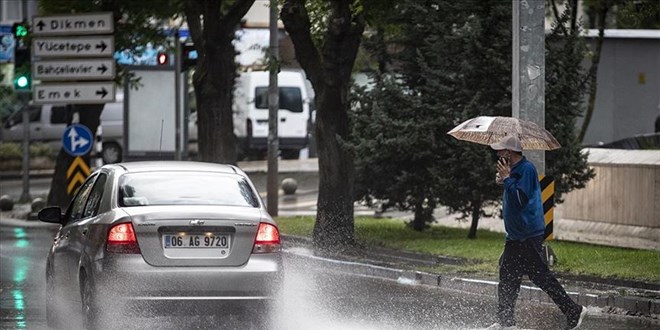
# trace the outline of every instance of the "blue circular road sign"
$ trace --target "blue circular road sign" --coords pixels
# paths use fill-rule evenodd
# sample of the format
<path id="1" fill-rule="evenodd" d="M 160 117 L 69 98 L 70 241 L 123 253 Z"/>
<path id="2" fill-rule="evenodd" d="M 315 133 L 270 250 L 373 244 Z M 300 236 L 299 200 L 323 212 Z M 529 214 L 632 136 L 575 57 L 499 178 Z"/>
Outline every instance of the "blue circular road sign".
<path id="1" fill-rule="evenodd" d="M 83 125 L 79 124 L 72 124 L 66 128 L 62 137 L 62 142 L 64 150 L 69 154 L 73 156 L 81 156 L 87 154 L 91 150 L 93 143 L 93 138 L 92 133 L 89 128 Z"/>

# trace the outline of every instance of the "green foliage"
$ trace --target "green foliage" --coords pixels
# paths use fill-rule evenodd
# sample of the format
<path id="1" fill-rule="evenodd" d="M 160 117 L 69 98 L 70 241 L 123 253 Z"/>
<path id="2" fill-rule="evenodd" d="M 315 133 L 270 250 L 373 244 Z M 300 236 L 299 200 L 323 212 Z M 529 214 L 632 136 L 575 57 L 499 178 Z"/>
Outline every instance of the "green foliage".
<path id="1" fill-rule="evenodd" d="M 31 143 L 29 147 L 29 152 L 31 157 L 46 157 L 54 160 L 56 155 L 56 150 L 49 145 L 45 143 Z"/>
<path id="2" fill-rule="evenodd" d="M 21 145 L 17 143 L 0 143 L 0 160 L 18 160 L 22 159 L 22 152 Z"/>
<path id="3" fill-rule="evenodd" d="M 434 119 L 435 108 L 425 106 L 418 97 L 402 92 L 401 86 L 392 77 L 383 77 L 371 92 L 361 91 L 360 103 L 354 114 L 353 126 L 354 146 L 356 153 L 355 163 L 356 173 L 355 191 L 358 199 L 362 199 L 372 206 L 376 203 L 384 210 L 393 207 L 403 210 L 413 210 L 415 214 L 414 228 L 423 229 L 425 224 L 433 220 L 432 213 L 437 205 L 437 199 L 434 192 L 437 186 L 434 173 L 435 165 L 441 161 L 441 155 L 434 152 L 437 148 L 437 124 Z"/>
<path id="4" fill-rule="evenodd" d="M 468 260 L 468 264 L 453 266 L 439 266 L 426 270 L 438 272 L 477 273 L 495 277 L 497 273 L 497 263 L 502 250 L 503 234 L 479 229 L 479 240 L 466 239 L 463 229 L 432 225 L 429 230 L 422 232 L 411 230 L 403 221 L 396 219 L 379 219 L 362 217 L 355 219 L 356 240 L 366 247 L 378 246 L 428 254 L 464 258 Z M 660 281 L 660 252 L 610 247 L 563 241 L 551 241 L 549 244 L 558 257 L 558 263 L 554 269 L 559 272 L 580 275 L 588 275 L 606 278 L 616 278 L 651 281 L 656 282 Z M 275 219 L 283 235 L 311 236 L 314 221 L 313 217 L 283 217 Z"/>
<path id="5" fill-rule="evenodd" d="M 617 27 L 620 29 L 660 29 L 660 2 L 656 0 L 638 0 L 636 1 L 627 1 L 620 6 L 616 16 Z"/>
<path id="6" fill-rule="evenodd" d="M 546 153 L 547 167 L 546 174 L 554 178 L 555 182 L 555 202 L 560 204 L 563 200 L 563 195 L 572 190 L 582 188 L 596 174 L 587 165 L 587 155 L 582 153 L 576 130 L 576 118 L 584 112 L 585 105 L 583 101 L 587 86 L 588 73 L 583 67 L 581 62 L 586 56 L 588 50 L 585 41 L 580 35 L 580 25 L 573 31 L 564 33 L 560 26 L 566 21 L 570 20 L 571 13 L 566 11 L 562 15 L 550 34 L 546 39 L 546 117 L 545 124 L 547 129 L 555 136 L 563 148 Z"/>
<path id="7" fill-rule="evenodd" d="M 1 124 L 4 124 L 5 119 L 9 116 L 14 112 L 18 110 L 17 101 L 17 97 L 12 87 L 4 86 L 0 86 L 0 120 Z"/>
<path id="8" fill-rule="evenodd" d="M 0 161 L 11 160 L 22 160 L 23 155 L 23 151 L 21 143 L 12 143 L 0 142 Z M 47 144 L 43 143 L 31 143 L 29 146 L 29 151 L 30 157 L 46 157 L 50 159 L 55 159 L 55 152 L 52 147 Z"/>
<path id="9" fill-rule="evenodd" d="M 390 13 L 388 29 L 379 30 L 365 41 L 365 48 L 376 58 L 389 61 L 389 67 L 398 69 L 396 74 L 384 72 L 382 64 L 373 76 L 374 86 L 371 90 L 357 89 L 352 129 L 356 151 L 356 199 L 384 208 L 395 208 L 415 211 L 414 228 L 422 229 L 421 223 L 432 222 L 432 209 L 441 204 L 465 218 L 471 217 L 475 228 L 479 217 L 485 215 L 484 209 L 499 202 L 502 190 L 494 182 L 495 171 L 494 154 L 488 147 L 456 140 L 445 133 L 466 119 L 482 115 L 511 116 L 511 3 L 496 1 L 410 1 L 396 5 L 396 13 Z M 581 115 L 588 73 L 580 66 L 588 51 L 577 30 L 564 36 L 558 26 L 547 39 L 546 76 L 546 126 L 562 144 L 563 148 L 548 153 L 546 174 L 555 178 L 555 198 L 560 203 L 565 193 L 584 186 L 594 174 L 587 164 L 587 155 L 582 154 L 575 130 L 576 117 Z M 562 17 L 563 22 L 570 20 L 570 13 L 566 11 Z M 396 44 L 398 51 L 391 51 Z"/>
<path id="10" fill-rule="evenodd" d="M 587 15 L 588 27 L 594 29 L 598 28 L 604 23 L 599 21 L 599 11 L 607 7 L 607 14 L 605 18 L 605 28 L 630 29 L 660 29 L 660 3 L 656 0 L 585 0 L 583 4 Z"/>
<path id="11" fill-rule="evenodd" d="M 482 115 L 510 115 L 511 94 L 509 90 L 511 83 L 510 3 L 495 0 L 460 2 L 436 0 L 431 2 L 413 1 L 399 4 L 395 16 L 399 29 L 390 29 L 397 32 L 381 38 L 400 47 L 400 51 L 391 54 L 393 67 L 400 68 L 395 76 L 382 74 L 375 76 L 376 85 L 372 90 L 362 93 L 353 123 L 356 149 L 356 198 L 371 202 L 374 198 L 385 201 L 383 206 L 415 211 L 414 229 L 423 229 L 422 223 L 432 222 L 432 210 L 440 203 L 465 216 L 483 215 L 482 209 L 500 198 L 501 192 L 494 182 L 495 171 L 493 153 L 488 147 L 457 141 L 445 133 L 466 119 Z M 374 42 L 373 49 L 377 50 L 378 44 Z"/>

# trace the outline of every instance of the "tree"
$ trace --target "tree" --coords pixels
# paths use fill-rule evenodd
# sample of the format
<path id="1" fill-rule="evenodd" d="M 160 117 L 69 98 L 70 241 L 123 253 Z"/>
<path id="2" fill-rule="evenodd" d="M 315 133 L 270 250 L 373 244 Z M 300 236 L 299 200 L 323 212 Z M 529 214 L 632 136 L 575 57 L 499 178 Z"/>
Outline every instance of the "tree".
<path id="1" fill-rule="evenodd" d="M 313 233 L 313 239 L 316 246 L 322 249 L 340 248 L 354 244 L 354 219 L 353 214 L 354 174 L 353 153 L 348 143 L 350 133 L 348 112 L 349 108 L 349 91 L 352 71 L 365 26 L 364 9 L 361 1 L 345 0 L 309 2 L 304 0 L 285 0 L 281 12 L 281 18 L 294 44 L 296 58 L 312 83 L 316 96 L 315 100 L 317 109 L 316 130 L 319 170 L 319 189 L 317 205 L 317 216 Z M 322 8 L 325 14 L 322 20 L 312 22 L 309 11 Z M 313 30 L 320 27 L 319 39 L 315 43 Z"/>
<path id="2" fill-rule="evenodd" d="M 134 50 L 137 45 L 145 45 L 148 41 L 157 43 L 165 40 L 165 35 L 161 32 L 165 20 L 176 16 L 177 10 L 174 1 L 163 1 L 157 6 L 147 2 L 127 0 L 103 0 L 99 1 L 77 0 L 43 0 L 39 3 L 41 11 L 44 15 L 93 12 L 112 12 L 115 24 L 115 49 L 130 49 Z M 56 205 L 64 208 L 68 205 L 75 190 L 71 188 L 71 195 L 67 186 L 67 172 L 69 164 L 73 162 L 73 157 L 61 149 L 58 154 L 50 190 L 47 201 L 48 205 Z M 90 129 L 95 137 L 103 105 L 69 105 L 67 121 L 71 125 L 75 112 L 79 118 L 79 122 Z M 85 161 L 90 164 L 89 154 L 84 157 Z M 126 72 L 120 71 L 120 76 Z"/>
<path id="3" fill-rule="evenodd" d="M 639 0 L 635 1 L 627 1 L 622 4 L 616 14 L 616 20 L 617 28 L 622 29 L 660 29 L 660 2 L 653 0 Z"/>
<path id="4" fill-rule="evenodd" d="M 551 34 L 546 39 L 546 127 L 557 139 L 563 145 L 560 149 L 547 153 L 547 175 L 553 177 L 555 181 L 555 201 L 560 204 L 563 200 L 563 195 L 572 190 L 582 188 L 595 175 L 593 169 L 589 168 L 587 162 L 587 155 L 581 152 L 580 140 L 577 136 L 576 118 L 584 113 L 584 97 L 591 73 L 583 68 L 582 63 L 588 51 L 584 38 L 581 34 L 581 25 L 577 19 L 577 4 L 575 1 L 571 6 L 567 6 L 561 14 L 553 2 L 553 9 L 555 20 Z"/>
<path id="5" fill-rule="evenodd" d="M 190 33 L 198 53 L 198 58 L 193 79 L 198 110 L 198 129 L 199 159 L 203 161 L 216 161 L 235 164 L 237 160 L 237 143 L 234 130 L 232 104 L 234 83 L 236 75 L 235 49 L 232 43 L 241 20 L 255 1 L 253 0 L 184 0 L 184 10 Z"/>
<path id="6" fill-rule="evenodd" d="M 384 206 L 415 210 L 414 229 L 424 229 L 423 223 L 429 221 L 429 210 L 437 204 L 447 206 L 449 210 L 471 220 L 468 238 L 475 238 L 480 217 L 487 215 L 488 207 L 498 205 L 502 189 L 495 184 L 495 154 L 489 147 L 456 140 L 445 133 L 464 120 L 481 115 L 511 116 L 511 3 L 494 0 L 457 2 L 437 0 L 406 2 L 397 7 L 402 39 L 387 39 L 403 50 L 390 54 L 396 71 L 383 75 L 396 77 L 377 80 L 373 90 L 359 94 L 354 130 L 356 145 L 356 196 L 368 201 L 381 200 Z M 587 74 L 580 65 L 586 50 L 578 29 L 562 34 L 562 26 L 576 24 L 572 16 L 565 14 L 547 44 L 546 125 L 564 147 L 557 151 L 547 152 L 548 166 L 546 174 L 555 177 L 555 197 L 560 202 L 563 193 L 583 186 L 594 175 L 586 163 L 586 155 L 582 154 L 575 133 L 575 119 L 582 113 Z M 418 215 L 419 207 L 427 209 Z"/>
<path id="7" fill-rule="evenodd" d="M 433 219 L 433 212 L 438 203 L 435 191 L 437 187 L 435 170 L 444 153 L 438 153 L 438 136 L 436 109 L 420 101 L 420 97 L 403 92 L 405 87 L 398 83 L 394 77 L 383 74 L 376 75 L 374 88 L 368 92 L 363 90 L 356 94 L 358 103 L 352 116 L 353 128 L 353 142 L 356 153 L 355 165 L 356 169 L 356 200 L 363 200 L 370 206 L 379 206 L 383 211 L 392 208 L 414 211 L 414 219 L 409 225 L 414 229 L 420 231 L 426 228 Z"/>
<path id="8" fill-rule="evenodd" d="M 494 183 L 495 170 L 492 152 L 488 147 L 455 140 L 445 133 L 463 120 L 480 115 L 510 115 L 511 96 L 509 91 L 511 80 L 510 3 L 499 1 L 480 1 L 458 2 L 437 0 L 433 1 L 412 1 L 400 4 L 398 21 L 403 31 L 395 42 L 403 49 L 392 55 L 397 70 L 394 81 L 397 87 L 390 87 L 387 78 L 367 94 L 367 101 L 378 104 L 372 107 L 376 119 L 368 117 L 367 121 L 387 123 L 375 135 L 374 128 L 364 125 L 362 118 L 356 120 L 358 165 L 367 165 L 358 168 L 358 183 L 368 186 L 359 190 L 367 200 L 370 195 L 398 208 L 416 210 L 412 228 L 420 231 L 433 219 L 432 211 L 439 202 L 454 212 L 460 212 L 463 218 L 471 216 L 472 224 L 467 237 L 475 238 L 479 217 L 484 215 L 484 208 L 498 200 L 502 192 Z M 370 112 L 360 107 L 359 116 Z M 385 168 L 384 173 L 374 171 Z M 364 148 L 370 145 L 378 146 L 373 148 Z"/>

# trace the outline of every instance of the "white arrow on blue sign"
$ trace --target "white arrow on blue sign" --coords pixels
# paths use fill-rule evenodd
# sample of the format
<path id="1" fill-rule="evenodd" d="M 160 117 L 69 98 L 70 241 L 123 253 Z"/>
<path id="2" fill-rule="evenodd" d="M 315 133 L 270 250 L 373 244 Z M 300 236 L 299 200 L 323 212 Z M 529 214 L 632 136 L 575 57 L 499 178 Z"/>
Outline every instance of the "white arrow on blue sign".
<path id="1" fill-rule="evenodd" d="M 67 153 L 73 156 L 81 156 L 87 154 L 91 150 L 93 138 L 92 133 L 89 128 L 83 125 L 79 124 L 72 124 L 65 129 L 62 139 L 63 147 Z"/>

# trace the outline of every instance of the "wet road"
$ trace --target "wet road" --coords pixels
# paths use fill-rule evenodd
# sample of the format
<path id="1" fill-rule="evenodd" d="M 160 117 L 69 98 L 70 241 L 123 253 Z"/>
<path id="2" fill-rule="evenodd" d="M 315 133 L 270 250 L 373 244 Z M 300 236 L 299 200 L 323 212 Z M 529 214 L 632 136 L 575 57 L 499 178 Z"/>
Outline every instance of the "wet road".
<path id="1" fill-rule="evenodd" d="M 432 287 L 408 285 L 394 281 L 341 272 L 332 267 L 332 263 L 309 259 L 301 256 L 305 251 L 298 249 L 290 249 L 285 258 L 286 274 L 283 293 L 266 326 L 270 329 L 477 329 L 486 327 L 492 323 L 495 304 L 494 298 L 440 290 Z M 0 224 L 0 329 L 46 329 L 45 314 L 45 257 L 55 229 L 40 223 L 1 219 Z M 234 315 L 211 316 L 202 314 L 198 315 L 153 315 L 135 316 L 115 315 L 114 320 L 122 320 L 120 328 L 187 329 L 204 329 L 208 328 L 239 329 L 250 328 Z M 554 306 L 527 302 L 519 307 L 518 319 L 520 328 L 539 329 L 557 329 L 562 325 L 563 318 Z M 647 319 L 604 314 L 599 308 L 590 308 L 590 314 L 582 329 L 657 329 L 660 324 Z M 77 328 L 73 320 L 72 328 Z"/>

